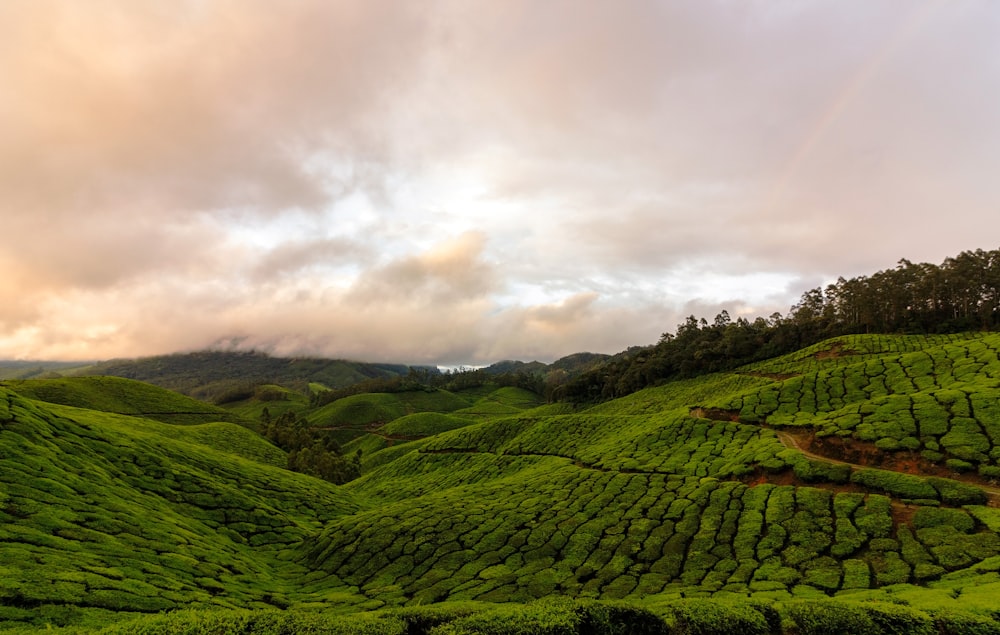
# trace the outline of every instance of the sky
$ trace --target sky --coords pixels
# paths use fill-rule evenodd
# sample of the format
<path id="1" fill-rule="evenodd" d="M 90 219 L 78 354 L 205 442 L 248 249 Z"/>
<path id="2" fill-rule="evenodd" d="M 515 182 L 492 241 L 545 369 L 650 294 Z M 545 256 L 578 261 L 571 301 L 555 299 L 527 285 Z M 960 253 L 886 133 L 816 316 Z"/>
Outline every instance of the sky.
<path id="1" fill-rule="evenodd" d="M 901 258 L 938 264 L 964 250 L 997 249 L 1000 226 L 1000 4 L 991 0 L 674 0 L 427 0 L 419 2 L 368 0 L 3 0 L 0 14 L 0 358 L 94 360 L 217 348 L 417 364 L 485 364 L 504 359 L 549 361 L 580 351 L 611 353 L 656 341 L 692 314 L 710 320 L 721 310 L 750 319 L 788 310 L 808 288 L 893 267 Z"/>

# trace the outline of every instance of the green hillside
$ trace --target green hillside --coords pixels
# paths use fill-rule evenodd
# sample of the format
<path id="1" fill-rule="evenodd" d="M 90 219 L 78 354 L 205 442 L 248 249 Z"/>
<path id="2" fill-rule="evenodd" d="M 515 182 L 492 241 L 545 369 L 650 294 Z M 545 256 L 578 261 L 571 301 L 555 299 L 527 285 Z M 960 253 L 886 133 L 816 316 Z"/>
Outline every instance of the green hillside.
<path id="1" fill-rule="evenodd" d="M 388 378 L 406 375 L 411 370 L 409 366 L 398 364 L 375 364 L 342 360 L 314 358 L 281 358 L 255 352 L 202 351 L 125 360 L 114 360 L 97 363 L 81 370 L 80 374 L 117 376 L 146 382 L 206 400 L 224 401 L 252 389 L 256 384 L 273 383 L 306 387 L 310 382 L 332 388 L 345 387 L 371 378 Z"/>
<path id="2" fill-rule="evenodd" d="M 5 385 L 23 396 L 40 401 L 112 413 L 140 416 L 169 423 L 184 424 L 194 424 L 218 421 L 239 421 L 231 412 L 150 384 L 114 377 L 75 377 L 69 378 L 6 381 Z"/>
<path id="3" fill-rule="evenodd" d="M 130 383 L 7 384 L 0 392 L 0 626 L 70 625 L 79 631 L 133 632 L 604 633 L 1000 633 L 1000 491 L 994 483 L 1000 468 L 1000 334 L 949 336 L 844 336 L 748 367 L 642 390 L 598 405 L 542 404 L 536 395 L 513 387 L 353 395 L 301 413 L 316 427 L 339 427 L 353 435 L 344 449 L 362 451 L 364 475 L 340 487 L 281 469 L 281 454 L 244 428 L 219 422 L 184 427 L 142 418 L 144 387 L 128 398 Z"/>
<path id="4" fill-rule="evenodd" d="M 234 401 L 227 402 L 224 406 L 225 410 L 250 421 L 259 421 L 263 418 L 265 408 L 270 418 L 276 418 L 286 412 L 302 413 L 309 408 L 309 399 L 307 395 L 290 389 L 286 387 L 272 384 L 262 384 L 255 387 L 247 397 Z"/>
<path id="5" fill-rule="evenodd" d="M 86 372 L 90 368 L 91 362 L 64 362 L 42 361 L 0 360 L 0 379 L 26 379 L 45 378 L 62 374 L 69 374 Z"/>
<path id="6" fill-rule="evenodd" d="M 285 590 L 302 569 L 291 562 L 291 549 L 331 518 L 360 509 L 349 493 L 315 480 L 234 454 L 230 429 L 183 428 L 150 420 L 31 401 L 7 389 L 0 389 L 0 446 L 4 466 L 0 486 L 0 623 L 11 621 L 59 623 L 102 619 L 107 611 L 153 612 L 190 606 L 283 606 Z M 194 430 L 193 438 L 177 434 L 178 430 Z"/>

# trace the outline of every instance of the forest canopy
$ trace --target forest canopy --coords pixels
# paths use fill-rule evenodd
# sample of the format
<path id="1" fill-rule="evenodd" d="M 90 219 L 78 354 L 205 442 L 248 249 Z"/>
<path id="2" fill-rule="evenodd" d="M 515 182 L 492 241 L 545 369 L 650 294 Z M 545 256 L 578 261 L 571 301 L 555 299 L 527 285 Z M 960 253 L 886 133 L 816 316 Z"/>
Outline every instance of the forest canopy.
<path id="1" fill-rule="evenodd" d="M 586 402 L 616 398 L 664 381 L 726 370 L 787 353 L 831 337 L 860 333 L 907 334 L 952 333 L 974 330 L 995 330 L 1000 322 L 1000 250 L 965 251 L 937 265 L 900 260 L 895 268 L 849 279 L 841 277 L 834 283 L 806 291 L 785 317 L 778 313 L 751 322 L 741 317 L 733 321 L 725 310 L 711 322 L 690 316 L 671 333 L 664 333 L 656 345 L 633 349 L 559 387 L 551 397 L 563 401 Z"/>

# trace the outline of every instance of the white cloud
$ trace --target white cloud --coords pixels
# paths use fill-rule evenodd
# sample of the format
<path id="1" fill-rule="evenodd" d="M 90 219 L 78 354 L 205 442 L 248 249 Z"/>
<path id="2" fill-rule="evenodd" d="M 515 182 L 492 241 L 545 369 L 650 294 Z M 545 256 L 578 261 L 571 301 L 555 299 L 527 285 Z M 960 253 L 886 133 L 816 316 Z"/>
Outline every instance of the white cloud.
<path id="1" fill-rule="evenodd" d="M 654 341 L 692 311 L 768 314 L 786 308 L 814 282 L 892 267 L 899 258 L 936 262 L 998 235 L 1000 70 L 995 40 L 1000 8 L 989 2 L 899 4 L 887 1 L 787 3 L 505 2 L 475 6 L 455 0 L 421 3 L 294 0 L 279 10 L 264 0 L 206 2 L 13 0 L 0 7 L 0 204 L 0 326 L 0 357 L 110 357 L 196 348 L 233 336 L 273 350 L 432 363 L 486 363 L 501 358 L 551 358 L 581 350 L 609 352 Z"/>

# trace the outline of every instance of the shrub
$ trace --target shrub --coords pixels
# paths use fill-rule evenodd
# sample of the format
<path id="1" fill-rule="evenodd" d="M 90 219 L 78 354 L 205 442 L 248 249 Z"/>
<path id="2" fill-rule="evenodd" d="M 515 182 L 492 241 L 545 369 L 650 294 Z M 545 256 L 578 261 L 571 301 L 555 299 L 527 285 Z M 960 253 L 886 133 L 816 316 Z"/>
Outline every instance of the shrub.
<path id="1" fill-rule="evenodd" d="M 975 469 L 975 466 L 970 462 L 960 459 L 947 459 L 945 462 L 946 467 L 955 472 L 966 472 Z"/>
<path id="2" fill-rule="evenodd" d="M 925 613 L 908 607 L 886 603 L 866 603 L 862 605 L 881 633 L 888 635 L 937 635 L 937 629 L 931 617 Z"/>
<path id="3" fill-rule="evenodd" d="M 890 514 L 890 498 L 878 495 L 871 495 L 864 505 L 855 511 L 855 524 L 857 528 L 871 538 L 889 537 L 892 530 L 892 520 Z"/>
<path id="4" fill-rule="evenodd" d="M 534 634 L 571 635 L 586 633 L 594 635 L 611 635 L 626 632 L 638 635 L 664 635 L 668 633 L 667 625 L 653 613 L 645 609 L 614 602 L 576 602 L 563 598 L 553 598 L 522 605 L 514 604 L 502 605 L 474 612 L 460 611 L 463 615 L 450 614 L 446 611 L 417 611 L 400 613 L 409 623 L 411 633 L 426 633 L 430 635 L 455 635 L 477 633 L 502 633 L 506 635 Z M 431 619 L 413 619 L 418 616 Z M 429 630 L 420 630 L 429 625 Z"/>
<path id="5" fill-rule="evenodd" d="M 878 439 L 875 443 L 875 447 L 884 451 L 893 451 L 902 448 L 899 442 L 896 438 L 888 437 L 884 437 Z"/>
<path id="6" fill-rule="evenodd" d="M 982 429 L 974 419 L 961 417 L 957 417 L 952 420 L 949 432 L 940 438 L 941 446 L 951 449 L 957 446 L 967 446 L 978 452 L 988 452 L 991 447 L 989 439 L 982 433 Z"/>
<path id="7" fill-rule="evenodd" d="M 941 526 L 950 526 L 962 532 L 968 533 L 975 528 L 975 520 L 965 511 L 958 509 L 927 507 L 920 507 L 913 516 L 913 526 L 917 529 Z"/>
<path id="8" fill-rule="evenodd" d="M 848 556 L 854 553 L 862 546 L 863 542 L 861 534 L 848 518 L 838 517 L 835 522 L 835 541 L 831 548 L 831 554 L 837 558 Z"/>
<path id="9" fill-rule="evenodd" d="M 844 574 L 841 589 L 867 589 L 870 585 L 870 571 L 868 563 L 862 560 L 854 559 L 843 560 L 843 568 Z"/>
<path id="10" fill-rule="evenodd" d="M 871 616 L 862 607 L 834 601 L 803 601 L 788 604 L 786 612 L 795 624 L 800 635 L 842 635 L 846 633 L 857 635 L 879 634 L 879 630 Z"/>
<path id="11" fill-rule="evenodd" d="M 591 635 L 615 635 L 626 632 L 632 635 L 666 635 L 668 629 L 664 621 L 649 610 L 623 603 L 613 602 L 579 602 L 576 609 L 577 613 L 582 616 L 579 632 Z"/>
<path id="12" fill-rule="evenodd" d="M 751 603 L 728 603 L 716 600 L 691 599 L 679 601 L 670 605 L 667 622 L 672 624 L 671 632 L 680 635 L 726 635 L 734 633 L 745 635 L 767 635 L 772 632 L 770 623 L 766 616 Z"/>
<path id="13" fill-rule="evenodd" d="M 840 588 L 842 570 L 837 561 L 832 558 L 825 556 L 816 559 L 805 564 L 803 568 L 805 572 L 803 583 L 830 591 L 836 590 Z"/>
<path id="14" fill-rule="evenodd" d="M 901 559 L 898 553 L 894 552 L 888 552 L 881 554 L 872 554 L 871 561 L 872 568 L 875 574 L 876 582 L 881 586 L 905 583 L 910 579 L 911 568 L 906 562 Z"/>
<path id="15" fill-rule="evenodd" d="M 933 563 L 933 559 L 922 544 L 915 538 L 907 525 L 899 526 L 898 535 L 901 547 L 900 551 L 904 560 L 914 567 L 915 575 L 919 581 L 928 575 L 929 571 L 925 568 L 920 570 L 920 565 L 928 565 Z"/>
<path id="16" fill-rule="evenodd" d="M 1000 478 L 1000 466 L 990 465 L 979 465 L 978 471 L 981 476 L 985 478 L 991 479 L 995 479 Z"/>
<path id="17" fill-rule="evenodd" d="M 1000 622 L 983 615 L 954 610 L 942 610 L 934 612 L 934 621 L 941 635 L 1000 635 Z"/>
<path id="18" fill-rule="evenodd" d="M 141 618 L 116 624 L 102 630 L 102 635 L 270 635 L 277 633 L 348 635 L 403 635 L 407 632 L 405 621 L 392 616 L 368 614 L 343 615 L 303 612 L 231 610 L 186 610 Z"/>
<path id="19" fill-rule="evenodd" d="M 907 474 L 875 469 L 863 469 L 853 472 L 851 479 L 854 483 L 906 499 L 938 498 L 939 493 L 931 484 L 920 477 Z"/>
<path id="20" fill-rule="evenodd" d="M 978 505 L 985 504 L 987 500 L 987 496 L 980 488 L 970 485 L 949 479 L 930 477 L 926 481 L 935 488 L 942 503 L 952 505 Z"/>

